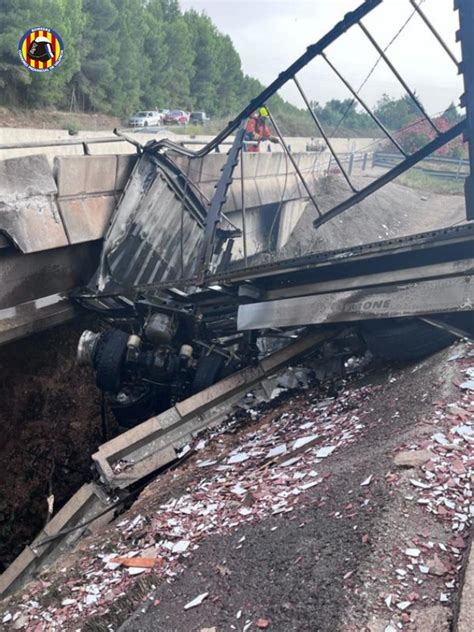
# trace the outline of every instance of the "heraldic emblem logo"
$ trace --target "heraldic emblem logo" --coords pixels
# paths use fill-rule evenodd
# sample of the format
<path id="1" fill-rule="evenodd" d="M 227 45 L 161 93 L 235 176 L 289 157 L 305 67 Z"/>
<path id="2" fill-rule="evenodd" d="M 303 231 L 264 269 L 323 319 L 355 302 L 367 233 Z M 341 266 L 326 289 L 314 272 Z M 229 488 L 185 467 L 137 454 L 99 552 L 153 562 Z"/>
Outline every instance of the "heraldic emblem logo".
<path id="1" fill-rule="evenodd" d="M 24 66 L 29 70 L 35 72 L 49 72 L 56 68 L 62 60 L 64 52 L 64 47 L 61 37 L 53 30 L 46 27 L 35 27 L 27 31 L 22 37 L 18 46 L 18 51 L 20 59 Z"/>

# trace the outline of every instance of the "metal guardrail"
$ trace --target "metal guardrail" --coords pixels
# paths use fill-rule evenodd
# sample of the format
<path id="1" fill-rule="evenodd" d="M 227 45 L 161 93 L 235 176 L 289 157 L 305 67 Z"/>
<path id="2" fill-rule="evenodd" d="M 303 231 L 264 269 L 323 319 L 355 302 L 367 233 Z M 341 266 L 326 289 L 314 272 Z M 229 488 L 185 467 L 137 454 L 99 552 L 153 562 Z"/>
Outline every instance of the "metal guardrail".
<path id="1" fill-rule="evenodd" d="M 466 179 L 470 174 L 470 164 L 469 160 L 438 157 L 434 156 L 421 162 L 412 168 L 427 175 L 441 179 L 455 180 L 456 181 Z M 397 154 L 378 152 L 374 152 L 372 162 L 372 166 L 384 167 L 391 168 L 400 163 L 401 157 Z M 440 169 L 429 168 L 429 163 L 434 163 L 441 166 L 452 167 L 444 170 Z"/>
<path id="2" fill-rule="evenodd" d="M 114 136 L 112 137 L 90 138 L 64 139 L 52 140 L 31 141 L 1 144 L 0 145 L 0 150 L 47 147 L 84 145 L 108 143 L 128 142 L 126 138 Z"/>
<path id="3" fill-rule="evenodd" d="M 82 137 L 67 139 L 29 141 L 10 143 L 6 143 L 0 144 L 0 151 L 5 150 L 24 149 L 48 147 L 63 146 L 83 146 L 84 154 L 89 155 L 88 146 L 95 144 L 120 143 L 127 142 L 136 145 L 140 145 L 139 141 L 132 142 L 136 140 L 120 133 L 120 135 L 88 138 L 89 137 Z M 185 139 L 177 142 L 177 144 L 183 147 L 188 145 L 205 146 L 207 141 L 195 139 Z M 224 141 L 220 145 L 231 145 L 232 141 Z M 250 144 L 258 144 L 256 143 L 250 142 Z M 219 151 L 217 146 L 216 151 Z"/>

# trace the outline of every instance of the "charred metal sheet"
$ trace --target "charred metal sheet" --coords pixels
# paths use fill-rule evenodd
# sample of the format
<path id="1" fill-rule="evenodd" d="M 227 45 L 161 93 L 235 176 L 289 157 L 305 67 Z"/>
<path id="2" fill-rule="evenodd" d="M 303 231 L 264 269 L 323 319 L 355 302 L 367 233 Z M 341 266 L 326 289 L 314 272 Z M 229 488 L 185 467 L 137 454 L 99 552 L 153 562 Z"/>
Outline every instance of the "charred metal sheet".
<path id="1" fill-rule="evenodd" d="M 447 279 L 440 279 L 351 291 L 331 293 L 243 305 L 238 308 L 237 330 L 246 330 L 287 327 L 373 319 L 423 315 L 433 313 L 444 313 L 474 310 L 474 276 L 462 276 Z"/>
<path id="2" fill-rule="evenodd" d="M 55 561 L 63 551 L 72 546 L 86 530 L 92 531 L 102 524 L 106 524 L 111 518 L 110 511 L 87 526 L 67 532 L 67 530 L 79 525 L 101 512 L 105 512 L 112 505 L 111 501 L 100 487 L 94 484 L 87 484 L 82 486 L 66 504 L 52 519 L 39 534 L 30 546 L 25 547 L 23 551 L 0 577 L 0 595 L 3 599 L 32 579 L 46 566 Z M 65 529 L 66 533 L 57 539 L 49 540 L 47 539 L 58 534 Z M 45 544 L 40 543 L 47 540 Z"/>
<path id="3" fill-rule="evenodd" d="M 125 488 L 176 459 L 178 449 L 190 441 L 198 431 L 225 418 L 228 414 L 232 402 L 237 400 L 248 389 L 289 362 L 310 351 L 334 335 L 333 331 L 328 330 L 323 332 L 309 333 L 286 347 L 264 358 L 257 366 L 244 369 L 226 378 L 195 395 L 179 403 L 173 408 L 148 420 L 102 445 L 93 457 L 102 478 L 110 488 Z"/>
<path id="4" fill-rule="evenodd" d="M 50 166 L 44 155 L 36 155 L 0 161 L 0 233 L 7 237 L 10 243 L 25 253 L 35 252 L 67 245 L 68 241 L 60 216 L 55 197 L 57 193 L 57 189 Z"/>
<path id="5" fill-rule="evenodd" d="M 193 277 L 197 261 L 196 255 L 201 245 L 206 209 L 187 185 L 186 176 L 166 158 L 145 153 L 139 160 L 128 183 L 105 238 L 99 276 L 98 288 L 102 291 L 115 286 L 132 288 L 137 285 Z"/>

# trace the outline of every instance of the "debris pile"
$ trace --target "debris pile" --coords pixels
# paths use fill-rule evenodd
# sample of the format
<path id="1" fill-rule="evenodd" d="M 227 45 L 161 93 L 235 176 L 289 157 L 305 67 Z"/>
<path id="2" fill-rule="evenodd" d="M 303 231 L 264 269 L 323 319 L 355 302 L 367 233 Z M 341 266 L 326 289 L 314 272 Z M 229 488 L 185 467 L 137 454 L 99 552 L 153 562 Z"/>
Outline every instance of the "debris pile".
<path id="1" fill-rule="evenodd" d="M 219 427 L 204 432 L 182 451 L 190 454 L 183 482 L 182 470 L 175 470 L 176 489 L 158 491 L 160 480 L 153 484 L 132 510 L 108 529 L 107 537 L 84 542 L 72 565 L 41 577 L 0 616 L 7 628 L 34 630 L 76 629 L 88 620 L 108 620 L 117 616 L 117 602 L 135 595 L 127 611 L 137 606 L 170 613 L 179 621 L 217 625 L 223 597 L 236 611 L 231 630 L 272 629 L 277 622 L 278 610 L 254 608 L 249 596 L 242 600 L 241 583 L 236 582 L 237 600 L 232 601 L 232 582 L 225 583 L 224 598 L 215 582 L 223 583 L 229 573 L 236 578 L 232 557 L 211 565 L 217 580 L 202 577 L 203 552 L 231 546 L 241 564 L 250 563 L 247 551 L 255 547 L 255 532 L 265 531 L 270 551 L 292 523 L 305 538 L 311 538 L 315 520 L 329 528 L 337 522 L 340 552 L 334 552 L 335 580 L 343 594 L 339 616 L 345 630 L 385 631 L 439 629 L 447 630 L 474 514 L 472 487 L 474 472 L 474 391 L 470 383 L 474 370 L 474 349 L 464 344 L 446 352 L 417 366 L 377 373 L 378 385 L 357 386 L 341 380 L 338 394 L 326 384 L 313 388 L 298 373 L 298 383 L 290 380 L 286 386 L 268 381 L 266 402 L 254 392 L 241 401 L 239 412 Z M 291 585 L 300 568 L 289 571 Z M 282 395 L 281 388 L 299 388 Z M 180 598 L 170 601 L 168 589 Z M 449 388 L 441 388 L 442 381 L 450 380 Z M 350 470 L 341 477 L 341 468 Z"/>
<path id="2" fill-rule="evenodd" d="M 437 518 L 452 535 L 447 538 L 448 544 L 430 541 L 428 531 L 421 529 L 414 547 L 404 549 L 405 563 L 395 571 L 399 582 L 399 588 L 408 591 L 406 598 L 389 595 L 386 600 L 387 606 L 395 605 L 401 611 L 408 610 L 420 597 L 419 592 L 413 590 L 413 584 L 422 586 L 428 574 L 444 578 L 444 588 L 438 595 L 441 604 L 450 602 L 457 586 L 463 553 L 466 548 L 469 528 L 474 518 L 473 484 L 474 480 L 474 382 L 468 381 L 456 384 L 460 389 L 460 399 L 454 403 L 438 400 L 429 423 L 434 425 L 435 432 L 428 438 L 410 445 L 395 457 L 395 463 L 402 467 L 420 467 L 419 474 L 408 477 L 408 484 L 411 489 L 403 496 L 406 500 L 415 502 Z M 474 376 L 474 367 L 468 365 L 465 369 L 466 378 Z M 472 363 L 473 357 L 468 354 L 465 359 L 456 355 L 453 359 Z M 401 479 L 401 483 L 406 486 L 406 481 Z"/>
<path id="3" fill-rule="evenodd" d="M 228 533 L 242 525 L 261 520 L 270 515 L 288 514 L 307 501 L 325 504 L 324 497 L 307 497 L 330 474 L 319 474 L 318 466 L 336 451 L 355 442 L 367 429 L 363 419 L 368 411 L 366 404 L 380 386 L 365 386 L 360 388 L 345 388 L 337 398 L 329 397 L 321 401 L 318 392 L 309 390 L 303 396 L 291 401 L 293 408 L 247 434 L 245 442 L 222 458 L 197 460 L 196 465 L 204 476 L 189 492 L 160 506 L 156 513 L 119 521 L 116 525 L 114 543 L 108 543 L 109 552 L 105 553 L 103 545 L 93 545 L 77 576 L 64 581 L 59 588 L 59 603 L 41 608 L 35 595 L 48 592 L 50 585 L 44 580 L 34 583 L 29 591 L 29 599 L 23 602 L 13 614 L 9 612 L 4 615 L 4 622 L 17 620 L 21 616 L 30 631 L 40 632 L 53 623 L 60 627 L 88 616 L 105 614 L 115 600 L 126 594 L 137 575 L 149 574 L 157 584 L 160 578 L 174 579 L 181 571 L 186 558 L 196 550 L 203 539 L 213 534 Z M 200 595 L 186 606 L 195 607 L 208 596 Z M 225 432 L 236 420 L 231 420 L 223 427 L 214 431 L 214 435 Z M 199 441 L 197 448 L 204 449 L 208 439 Z M 248 414 L 255 417 L 258 413 L 256 409 L 248 409 Z M 244 536 L 238 546 L 243 545 Z"/>
<path id="4" fill-rule="evenodd" d="M 474 372 L 472 346 L 461 346 L 447 361 L 456 362 L 464 377 L 452 381 L 457 391 L 454 401 L 440 400 L 433 402 L 430 414 L 423 419 L 418 439 L 401 444 L 393 459 L 397 470 L 388 472 L 384 482 L 400 497 L 400 510 L 404 514 L 405 532 L 393 534 L 388 540 L 382 536 L 377 548 L 392 547 L 386 553 L 386 570 L 389 576 L 375 577 L 374 586 L 378 586 L 380 602 L 373 610 L 377 615 L 372 622 L 373 628 L 385 632 L 395 632 L 400 629 L 422 630 L 427 629 L 448 630 L 451 611 L 446 607 L 454 604 L 474 517 L 473 483 L 474 479 L 474 383 L 470 383 Z M 414 522 L 417 506 L 421 512 L 428 512 L 430 518 L 420 523 Z M 373 630 L 369 622 L 368 629 Z"/>

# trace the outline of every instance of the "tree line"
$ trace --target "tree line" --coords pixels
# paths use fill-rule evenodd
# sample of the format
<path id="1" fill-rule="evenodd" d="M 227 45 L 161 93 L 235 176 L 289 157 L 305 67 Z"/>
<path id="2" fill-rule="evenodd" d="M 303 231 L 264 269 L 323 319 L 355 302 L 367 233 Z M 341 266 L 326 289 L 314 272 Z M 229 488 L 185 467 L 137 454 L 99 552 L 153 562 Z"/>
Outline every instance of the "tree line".
<path id="1" fill-rule="evenodd" d="M 262 88 L 261 84 L 243 73 L 240 58 L 229 37 L 219 32 L 209 17 L 192 10 L 183 13 L 177 0 L 5 0 L 0 0 L 0 101 L 3 105 L 36 108 L 51 106 L 60 109 L 109 113 L 121 116 L 139 108 L 199 108 L 213 115 L 233 114 Z M 35 26 L 50 26 L 62 37 L 65 47 L 64 59 L 56 70 L 46 73 L 32 73 L 20 64 L 17 51 L 18 43 L 24 32 Z"/>
<path id="2" fill-rule="evenodd" d="M 229 36 L 220 33 L 209 17 L 193 10 L 182 12 L 178 0 L 34 0 L 0 0 L 0 105 L 39 109 L 46 106 L 69 111 L 98 112 L 124 116 L 137 109 L 176 108 L 204 110 L 214 117 L 229 117 L 234 115 L 265 87 L 256 79 L 244 74 L 239 56 Z M 19 41 L 24 32 L 35 26 L 48 26 L 59 33 L 65 45 L 64 58 L 58 68 L 49 73 L 32 73 L 19 62 L 17 50 Z M 311 107 L 330 135 L 378 135 L 378 129 L 368 114 L 357 107 L 353 100 L 332 99 L 324 105 L 312 101 Z M 268 103 L 284 134 L 318 136 L 315 126 L 309 112 L 275 96 Z M 420 116 L 419 112 L 409 97 L 397 99 L 384 95 L 376 105 L 375 112 L 382 122 L 391 129 L 400 129 Z M 451 106 L 451 114 L 456 115 L 456 108 Z"/>

